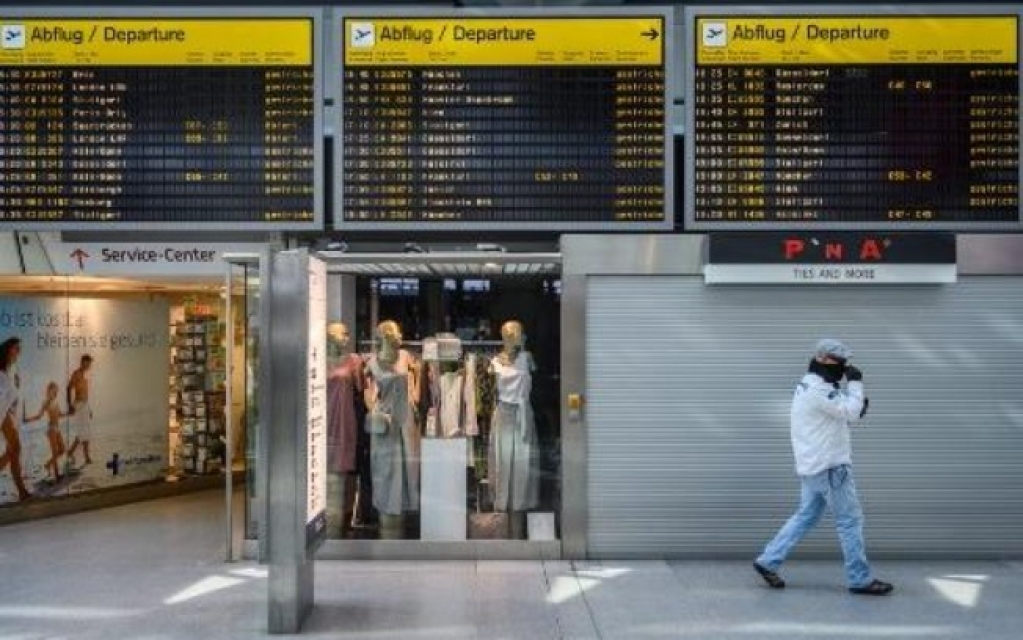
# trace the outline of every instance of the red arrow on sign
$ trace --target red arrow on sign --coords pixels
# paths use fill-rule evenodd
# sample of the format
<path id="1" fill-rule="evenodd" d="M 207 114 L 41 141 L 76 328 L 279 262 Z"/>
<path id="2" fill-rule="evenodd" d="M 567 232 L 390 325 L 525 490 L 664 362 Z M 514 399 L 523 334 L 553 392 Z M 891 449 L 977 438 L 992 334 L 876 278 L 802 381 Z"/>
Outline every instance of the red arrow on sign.
<path id="1" fill-rule="evenodd" d="M 79 248 L 74 251 L 70 255 L 70 257 L 78 262 L 79 270 L 82 271 L 84 270 L 84 260 L 91 256 L 83 250 Z"/>

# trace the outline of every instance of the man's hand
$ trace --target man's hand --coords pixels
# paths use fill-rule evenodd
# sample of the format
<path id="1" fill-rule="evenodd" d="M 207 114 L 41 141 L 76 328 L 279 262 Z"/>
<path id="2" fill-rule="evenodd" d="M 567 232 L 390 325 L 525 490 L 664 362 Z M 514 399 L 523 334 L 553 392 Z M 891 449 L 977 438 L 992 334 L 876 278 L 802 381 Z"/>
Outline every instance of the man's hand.
<path id="1" fill-rule="evenodd" d="M 869 404 L 869 398 L 864 398 L 863 408 L 862 409 L 859 415 L 859 418 L 862 419 L 866 414 L 868 410 Z"/>
<path id="2" fill-rule="evenodd" d="M 863 377 L 861 370 L 854 366 L 849 365 L 846 367 L 845 374 L 846 378 L 849 382 L 858 381 L 862 381 Z"/>

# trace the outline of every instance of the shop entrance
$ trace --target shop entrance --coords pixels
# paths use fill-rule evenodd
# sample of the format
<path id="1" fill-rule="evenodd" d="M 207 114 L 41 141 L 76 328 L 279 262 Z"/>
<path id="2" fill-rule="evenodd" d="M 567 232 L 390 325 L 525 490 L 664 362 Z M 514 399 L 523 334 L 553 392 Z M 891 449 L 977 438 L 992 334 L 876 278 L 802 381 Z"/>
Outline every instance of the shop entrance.
<path id="1" fill-rule="evenodd" d="M 329 404 L 327 541 L 317 557 L 559 557 L 561 520 L 561 255 L 476 252 L 413 254 L 358 254 L 323 252 L 318 256 L 328 263 L 328 336 Z M 247 424 L 247 445 L 254 456 L 255 481 L 248 484 L 250 510 L 246 530 L 246 555 L 258 557 L 263 535 L 259 520 L 266 507 L 259 493 L 266 480 L 258 417 Z"/>

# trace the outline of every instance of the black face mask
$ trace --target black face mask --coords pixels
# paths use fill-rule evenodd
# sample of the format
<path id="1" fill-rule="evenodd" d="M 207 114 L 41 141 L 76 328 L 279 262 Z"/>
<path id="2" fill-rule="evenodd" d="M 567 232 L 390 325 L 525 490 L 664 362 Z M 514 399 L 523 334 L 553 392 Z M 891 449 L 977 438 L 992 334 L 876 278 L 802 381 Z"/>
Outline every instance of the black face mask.
<path id="1" fill-rule="evenodd" d="M 810 362 L 808 370 L 812 373 L 817 374 L 827 382 L 833 384 L 837 383 L 842 379 L 845 374 L 846 365 L 844 362 L 840 363 L 826 364 L 820 362 L 814 358 Z"/>

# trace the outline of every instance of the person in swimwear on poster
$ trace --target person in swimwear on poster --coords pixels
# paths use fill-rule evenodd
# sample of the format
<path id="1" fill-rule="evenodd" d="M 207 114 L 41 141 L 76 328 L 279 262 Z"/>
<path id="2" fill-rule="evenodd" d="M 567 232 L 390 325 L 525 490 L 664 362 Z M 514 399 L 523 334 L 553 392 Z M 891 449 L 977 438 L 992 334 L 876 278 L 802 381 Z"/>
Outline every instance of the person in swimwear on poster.
<path id="1" fill-rule="evenodd" d="M 32 497 L 25 486 L 22 475 L 21 454 L 21 444 L 18 426 L 18 410 L 20 402 L 18 376 L 12 371 L 21 353 L 21 340 L 17 338 L 9 338 L 0 344 L 0 429 L 6 448 L 0 459 L 0 472 L 9 466 L 11 475 L 17 489 L 20 502 Z"/>
<path id="2" fill-rule="evenodd" d="M 93 363 L 93 358 L 89 355 L 82 355 L 80 363 L 80 367 L 73 372 L 67 387 L 67 398 L 72 428 L 75 432 L 75 439 L 68 451 L 68 459 L 73 464 L 76 449 L 81 443 L 85 458 L 85 465 L 91 464 L 90 447 L 90 442 L 92 438 L 92 427 L 93 413 L 89 402 L 90 396 L 90 382 L 87 375 Z"/>
<path id="3" fill-rule="evenodd" d="M 34 416 L 26 417 L 25 422 L 30 423 L 37 421 L 46 415 L 48 419 L 47 437 L 50 445 L 51 458 L 44 464 L 44 468 L 52 472 L 54 484 L 64 479 L 59 470 L 58 458 L 65 453 L 65 443 L 60 428 L 60 420 L 69 415 L 61 411 L 58 400 L 59 386 L 56 382 L 50 382 L 47 386 L 45 398 L 39 412 Z"/>

